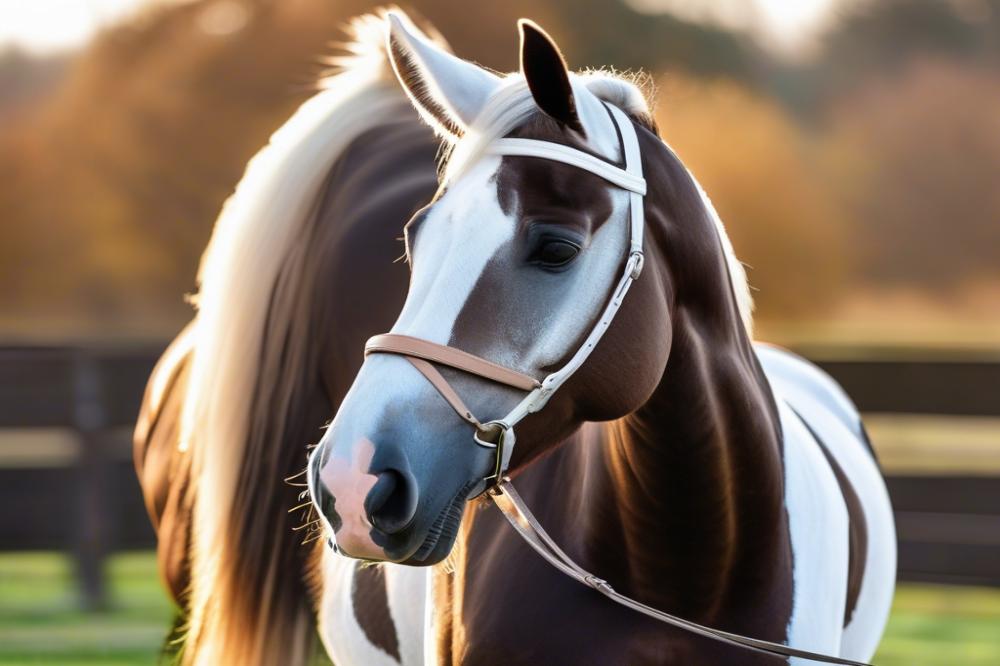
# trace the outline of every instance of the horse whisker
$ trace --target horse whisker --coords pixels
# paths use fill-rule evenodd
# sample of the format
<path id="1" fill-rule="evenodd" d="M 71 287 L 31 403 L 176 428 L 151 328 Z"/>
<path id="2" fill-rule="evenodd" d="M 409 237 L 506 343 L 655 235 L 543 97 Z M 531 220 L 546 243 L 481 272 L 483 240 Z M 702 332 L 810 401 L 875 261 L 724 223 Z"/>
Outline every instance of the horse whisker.
<path id="1" fill-rule="evenodd" d="M 302 541 L 300 545 L 307 545 L 314 542 L 318 540 L 322 537 L 322 530 L 316 530 L 313 532 Z"/>
<path id="2" fill-rule="evenodd" d="M 308 472 L 308 466 L 299 472 L 290 476 L 285 477 L 284 481 L 287 483 L 294 479 L 304 475 Z"/>
<path id="3" fill-rule="evenodd" d="M 307 528 L 310 526 L 319 524 L 321 522 L 319 518 L 317 518 L 296 527 L 293 527 L 292 530 L 297 532 Z"/>

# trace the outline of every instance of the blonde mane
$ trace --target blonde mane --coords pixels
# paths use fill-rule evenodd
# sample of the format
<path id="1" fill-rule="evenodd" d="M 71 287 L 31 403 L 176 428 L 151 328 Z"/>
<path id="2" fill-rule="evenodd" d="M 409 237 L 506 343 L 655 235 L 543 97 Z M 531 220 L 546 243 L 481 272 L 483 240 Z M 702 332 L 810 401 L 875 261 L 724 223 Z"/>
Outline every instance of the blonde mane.
<path id="1" fill-rule="evenodd" d="M 298 654 L 294 645 L 265 647 L 266 636 L 246 636 L 227 619 L 226 600 L 234 584 L 224 574 L 232 568 L 236 538 L 226 532 L 234 508 L 233 504 L 252 419 L 250 412 L 260 371 L 263 339 L 272 292 L 295 241 L 315 214 L 323 185 L 333 164 L 355 137 L 402 113 L 413 114 L 386 61 L 382 19 L 369 15 L 353 23 L 354 41 L 347 45 L 348 56 L 330 61 L 344 69 L 321 83 L 321 91 L 303 104 L 248 164 L 243 178 L 223 207 L 201 262 L 190 379 L 182 410 L 181 447 L 191 454 L 194 493 L 189 631 L 183 659 L 185 664 L 257 663 L 266 650 L 282 649 L 284 663 L 297 664 L 307 656 Z M 315 629 L 309 625 L 306 636 L 311 636 Z"/>

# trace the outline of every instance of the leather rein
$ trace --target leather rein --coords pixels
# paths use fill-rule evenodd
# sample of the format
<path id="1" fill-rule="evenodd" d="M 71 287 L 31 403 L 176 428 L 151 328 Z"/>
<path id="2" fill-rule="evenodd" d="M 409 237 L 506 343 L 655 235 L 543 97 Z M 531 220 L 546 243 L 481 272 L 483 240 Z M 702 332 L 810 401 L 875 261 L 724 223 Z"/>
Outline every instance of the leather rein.
<path id="1" fill-rule="evenodd" d="M 477 445 L 496 450 L 492 473 L 483 479 L 480 493 L 486 492 L 519 535 L 550 564 L 565 575 L 596 590 L 618 604 L 688 632 L 742 648 L 783 658 L 795 657 L 824 663 L 854 666 L 870 666 L 866 663 L 808 651 L 707 627 L 648 606 L 617 592 L 606 582 L 581 567 L 558 546 L 532 514 L 505 474 L 516 442 L 514 426 L 530 414 L 540 411 L 556 391 L 582 366 L 610 325 L 631 285 L 643 271 L 644 197 L 646 190 L 637 135 L 631 121 L 623 111 L 611 105 L 606 106 L 621 141 L 624 157 L 624 168 L 565 145 L 533 139 L 507 138 L 495 140 L 487 150 L 492 155 L 532 157 L 557 161 L 585 170 L 630 193 L 629 208 L 630 247 L 623 272 L 596 324 L 570 360 L 561 368 L 541 380 L 449 346 L 401 334 L 391 333 L 373 336 L 365 345 L 365 354 L 393 354 L 403 356 L 426 378 L 462 419 L 476 428 L 472 439 Z M 464 403 L 459 395 L 434 365 L 442 365 L 526 392 L 526 396 L 503 418 L 482 423 Z"/>

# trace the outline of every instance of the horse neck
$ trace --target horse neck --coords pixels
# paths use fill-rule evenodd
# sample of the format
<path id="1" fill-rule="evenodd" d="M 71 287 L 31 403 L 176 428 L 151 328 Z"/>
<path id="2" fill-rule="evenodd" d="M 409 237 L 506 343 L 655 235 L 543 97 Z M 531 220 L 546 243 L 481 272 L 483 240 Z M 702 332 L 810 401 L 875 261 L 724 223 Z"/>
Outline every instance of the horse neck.
<path id="1" fill-rule="evenodd" d="M 767 593 L 775 586 L 761 572 L 779 571 L 783 553 L 787 552 L 787 523 L 784 519 L 780 434 L 773 397 L 733 306 L 730 310 L 736 319 L 720 329 L 717 323 L 703 326 L 696 315 L 680 307 L 673 315 L 673 341 L 665 373 L 650 399 L 635 413 L 608 425 L 601 463 L 606 466 L 605 491 L 618 512 L 622 532 L 613 536 L 626 544 L 604 544 L 596 533 L 592 542 L 601 558 L 621 556 L 628 588 L 659 607 L 686 613 L 688 617 L 711 621 L 739 594 Z"/>
<path id="2" fill-rule="evenodd" d="M 604 426 L 599 456 L 588 456 L 597 480 L 589 491 L 594 512 L 617 514 L 622 527 L 614 533 L 597 529 L 603 521 L 595 519 L 587 550 L 601 570 L 618 569 L 629 588 L 655 606 L 686 612 L 688 617 L 710 620 L 719 609 L 736 601 L 732 595 L 765 594 L 779 586 L 769 575 L 780 575 L 789 548 L 783 498 L 783 475 L 780 428 L 773 396 L 740 318 L 724 255 L 710 222 L 701 229 L 716 242 L 698 242 L 689 225 L 683 234 L 666 234 L 664 223 L 653 217 L 654 259 L 660 254 L 663 267 L 686 260 L 689 271 L 673 280 L 663 271 L 650 271 L 650 278 L 660 282 L 660 294 L 676 294 L 669 309 L 672 340 L 665 370 L 649 399 L 634 413 Z M 691 193 L 687 215 L 704 211 Z M 677 168 L 678 182 L 691 176 Z M 679 209 L 672 212 L 676 219 L 686 211 Z"/>

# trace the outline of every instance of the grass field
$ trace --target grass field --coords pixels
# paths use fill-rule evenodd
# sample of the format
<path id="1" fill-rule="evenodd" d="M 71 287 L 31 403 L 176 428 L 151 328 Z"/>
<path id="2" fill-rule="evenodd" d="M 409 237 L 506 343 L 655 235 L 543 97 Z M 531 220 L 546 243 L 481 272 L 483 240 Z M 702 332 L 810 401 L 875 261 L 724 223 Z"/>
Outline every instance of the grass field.
<path id="1" fill-rule="evenodd" d="M 73 580 L 72 562 L 67 557 L 52 553 L 0 554 L 0 661 L 2 665 L 41 664 L 56 666 L 84 666 L 138 664 L 153 664 L 172 614 L 171 607 L 159 586 L 154 555 L 147 553 L 117 555 L 109 561 L 109 579 L 111 584 L 112 606 L 107 612 L 86 614 L 78 610 Z"/>
<path id="2" fill-rule="evenodd" d="M 153 556 L 148 553 L 122 554 L 110 560 L 112 608 L 105 613 L 89 614 L 77 611 L 70 560 L 51 553 L 0 555 L 0 666 L 28 665 L 77 666 L 153 664 L 172 612 L 160 589 Z M 1000 590 L 923 585 L 902 585 L 898 591 L 889 627 L 875 663 L 879 666 L 995 666 L 1000 663 Z"/>

